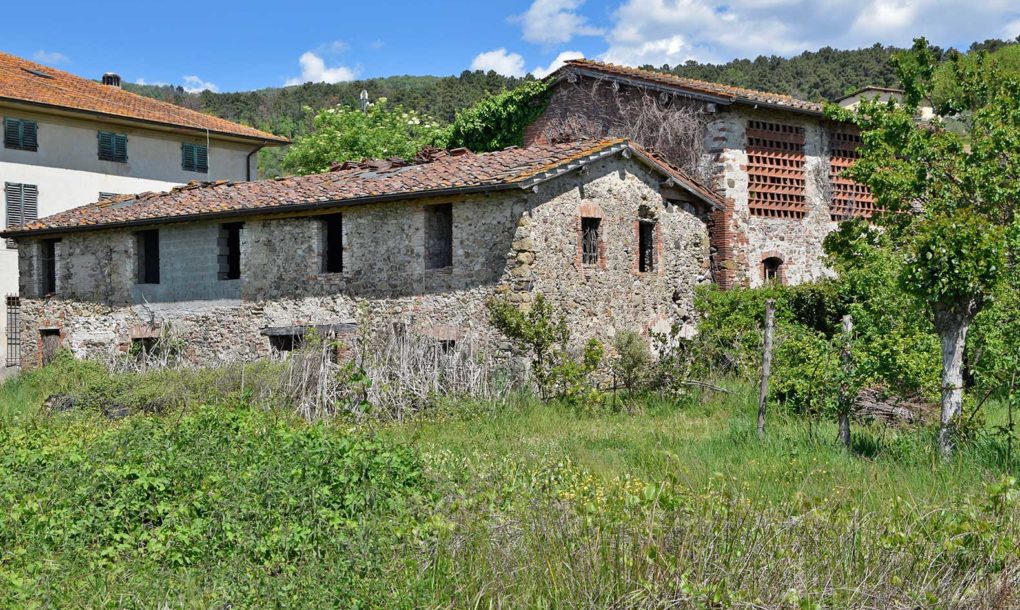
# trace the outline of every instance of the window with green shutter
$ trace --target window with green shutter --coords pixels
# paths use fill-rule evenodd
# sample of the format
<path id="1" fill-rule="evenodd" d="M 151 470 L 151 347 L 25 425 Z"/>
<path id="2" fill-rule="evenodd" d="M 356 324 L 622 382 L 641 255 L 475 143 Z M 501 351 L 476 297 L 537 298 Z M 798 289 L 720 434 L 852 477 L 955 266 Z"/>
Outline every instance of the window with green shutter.
<path id="1" fill-rule="evenodd" d="M 38 215 L 38 187 L 34 185 L 8 182 L 5 186 L 5 228 L 11 229 L 20 227 L 37 219 Z M 7 247 L 15 247 L 14 240 L 7 240 Z"/>
<path id="2" fill-rule="evenodd" d="M 29 151 L 36 151 L 38 147 L 37 132 L 37 122 L 21 119 L 3 118 L 4 136 L 4 144 L 5 148 Z"/>
<path id="3" fill-rule="evenodd" d="M 182 143 L 182 167 L 185 171 L 189 171 L 201 173 L 208 173 L 208 149 L 206 145 L 196 144 Z"/>
<path id="4" fill-rule="evenodd" d="M 117 162 L 127 162 L 127 136 L 124 134 L 103 131 L 99 131 L 97 135 L 98 141 L 98 159 Z"/>

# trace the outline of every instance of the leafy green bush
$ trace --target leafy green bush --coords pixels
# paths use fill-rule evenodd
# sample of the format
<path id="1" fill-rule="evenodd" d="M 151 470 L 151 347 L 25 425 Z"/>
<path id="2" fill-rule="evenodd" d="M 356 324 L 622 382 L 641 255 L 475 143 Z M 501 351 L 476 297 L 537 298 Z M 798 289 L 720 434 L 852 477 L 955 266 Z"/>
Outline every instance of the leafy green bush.
<path id="1" fill-rule="evenodd" d="M 614 337 L 613 344 L 616 354 L 612 364 L 614 375 L 623 386 L 629 391 L 639 389 L 647 380 L 652 360 L 647 340 L 638 333 L 633 331 L 622 331 Z"/>
<path id="2" fill-rule="evenodd" d="M 491 323 L 509 339 L 517 353 L 530 355 L 531 359 L 531 370 L 543 399 L 558 398 L 590 410 L 602 402 L 602 396 L 591 376 L 603 362 L 604 350 L 599 340 L 591 339 L 586 343 L 582 354 L 572 354 L 569 347 L 570 335 L 565 316 L 554 311 L 553 305 L 538 293 L 530 306 L 524 309 L 507 299 L 494 298 L 488 302 Z"/>
<path id="3" fill-rule="evenodd" d="M 523 144 L 524 129 L 542 114 L 549 102 L 550 90 L 545 80 L 526 81 L 519 86 L 485 98 L 466 109 L 458 113 L 449 131 L 449 146 L 465 147 L 476 152 L 500 150 L 509 146 L 519 146 Z"/>
<path id="4" fill-rule="evenodd" d="M 73 596 L 73 581 L 102 573 L 115 580 L 152 581 L 151 595 L 174 596 L 173 588 L 186 584 L 185 574 L 215 574 L 218 584 L 211 605 L 272 605 L 286 598 L 293 604 L 303 593 L 328 594 L 345 606 L 370 589 L 378 589 L 391 548 L 423 540 L 428 534 L 428 508 L 433 499 L 420 463 L 410 450 L 367 434 L 300 422 L 275 413 L 243 406 L 221 406 L 196 408 L 172 417 L 135 416 L 116 424 L 73 417 L 66 421 L 44 418 L 19 427 L 0 430 L 0 597 L 17 607 L 43 597 L 60 606 L 60 589 Z M 293 588 L 304 569 L 328 579 L 303 592 Z M 167 571 L 177 576 L 159 585 Z"/>

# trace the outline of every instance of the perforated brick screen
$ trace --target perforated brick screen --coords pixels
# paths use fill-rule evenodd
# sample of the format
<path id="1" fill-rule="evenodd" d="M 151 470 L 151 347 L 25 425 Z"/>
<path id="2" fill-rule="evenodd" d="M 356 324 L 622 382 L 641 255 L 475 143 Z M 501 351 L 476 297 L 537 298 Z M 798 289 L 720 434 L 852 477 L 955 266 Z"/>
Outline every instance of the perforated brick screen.
<path id="1" fill-rule="evenodd" d="M 875 211 L 874 200 L 868 188 L 847 178 L 841 177 L 842 172 L 853 164 L 858 157 L 857 149 L 861 143 L 861 135 L 850 131 L 832 131 L 830 135 L 830 170 L 831 198 L 830 211 L 831 219 L 836 221 L 859 217 L 870 218 Z"/>
<path id="2" fill-rule="evenodd" d="M 753 120 L 748 122 L 746 131 L 749 185 L 749 208 L 752 215 L 781 218 L 801 218 L 806 214 L 805 185 L 805 136 L 803 128 L 784 124 Z"/>

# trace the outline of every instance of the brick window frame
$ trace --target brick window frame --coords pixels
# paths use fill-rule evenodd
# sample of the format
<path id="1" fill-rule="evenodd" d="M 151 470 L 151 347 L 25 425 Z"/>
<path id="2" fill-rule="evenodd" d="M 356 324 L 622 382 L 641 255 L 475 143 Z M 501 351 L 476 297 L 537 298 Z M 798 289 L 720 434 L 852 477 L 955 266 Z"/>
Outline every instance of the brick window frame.
<path id="1" fill-rule="evenodd" d="M 771 250 L 762 253 L 760 259 L 759 270 L 763 286 L 770 282 L 768 277 L 770 265 L 776 264 L 775 271 L 775 280 L 778 285 L 787 285 L 787 273 L 788 263 L 785 257 L 779 251 Z"/>
<path id="2" fill-rule="evenodd" d="M 578 214 L 575 218 L 576 244 L 575 266 L 578 271 L 607 268 L 607 252 L 605 236 L 607 227 L 605 215 L 600 206 L 594 203 L 586 202 L 579 206 Z M 599 227 L 597 247 L 597 262 L 593 264 L 584 264 L 584 233 L 583 229 L 584 219 L 598 219 Z"/>

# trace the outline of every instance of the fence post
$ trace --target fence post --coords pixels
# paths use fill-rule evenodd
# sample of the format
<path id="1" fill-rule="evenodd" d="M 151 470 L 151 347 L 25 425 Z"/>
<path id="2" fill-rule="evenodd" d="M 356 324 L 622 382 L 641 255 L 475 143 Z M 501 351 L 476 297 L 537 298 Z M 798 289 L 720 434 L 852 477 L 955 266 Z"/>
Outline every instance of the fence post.
<path id="1" fill-rule="evenodd" d="M 852 370 L 851 336 L 853 329 L 853 320 L 851 315 L 845 315 L 842 319 L 842 329 L 843 335 L 842 339 L 841 362 L 844 378 L 840 388 L 838 422 L 838 433 L 840 442 L 847 448 L 851 448 L 850 419 L 850 413 L 855 398 L 849 395 L 852 390 L 850 382 Z"/>
<path id="2" fill-rule="evenodd" d="M 768 394 L 773 345 L 775 302 L 773 298 L 766 301 L 762 371 L 758 408 L 757 432 L 760 439 L 764 439 L 765 431 L 766 406 Z"/>

